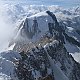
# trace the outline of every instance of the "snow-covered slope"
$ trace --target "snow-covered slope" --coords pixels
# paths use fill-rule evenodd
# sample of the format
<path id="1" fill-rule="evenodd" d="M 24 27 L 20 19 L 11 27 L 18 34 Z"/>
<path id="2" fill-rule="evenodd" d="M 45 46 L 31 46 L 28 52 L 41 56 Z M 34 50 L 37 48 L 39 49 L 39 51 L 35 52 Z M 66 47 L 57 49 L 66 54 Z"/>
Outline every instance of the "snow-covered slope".
<path id="1" fill-rule="evenodd" d="M 17 80 L 17 76 L 15 71 L 16 69 L 16 62 L 21 59 L 21 57 L 19 53 L 14 51 L 6 51 L 8 52 L 4 52 L 0 53 L 0 80 L 9 80 L 14 79 L 12 80 Z"/>

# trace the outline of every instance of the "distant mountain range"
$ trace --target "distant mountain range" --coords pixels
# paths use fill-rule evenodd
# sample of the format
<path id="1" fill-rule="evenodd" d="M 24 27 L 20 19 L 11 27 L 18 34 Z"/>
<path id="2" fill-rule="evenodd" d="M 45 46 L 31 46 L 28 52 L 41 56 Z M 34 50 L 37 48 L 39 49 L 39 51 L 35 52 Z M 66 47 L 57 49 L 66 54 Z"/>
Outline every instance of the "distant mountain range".
<path id="1" fill-rule="evenodd" d="M 74 7 L 75 5 L 75 7 L 80 5 L 80 1 L 78 0 L 66 0 L 68 1 L 62 0 L 39 0 L 41 1 L 36 0 L 32 1 L 34 0 L 22 0 L 24 1 L 20 0 L 1 0 L 4 1 L 7 3 L 11 2 L 10 3 L 12 2 L 13 3 L 19 2 L 17 3 L 26 3 L 28 5 L 35 5 L 33 4 L 40 5 L 57 5 L 62 6 L 67 8 L 72 7 Z"/>

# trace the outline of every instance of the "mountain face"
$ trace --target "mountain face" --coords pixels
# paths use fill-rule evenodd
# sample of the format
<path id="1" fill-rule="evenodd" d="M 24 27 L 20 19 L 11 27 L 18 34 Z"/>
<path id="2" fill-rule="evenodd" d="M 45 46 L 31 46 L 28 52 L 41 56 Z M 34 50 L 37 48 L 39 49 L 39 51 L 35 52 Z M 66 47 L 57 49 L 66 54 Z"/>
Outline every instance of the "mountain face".
<path id="1" fill-rule="evenodd" d="M 1 42 L 3 47 L 2 48 L 1 46 L 0 50 L 5 51 L 4 50 L 9 47 L 8 46 L 10 40 L 15 41 L 12 39 L 16 34 L 14 30 L 16 28 L 20 25 L 23 20 L 21 19 L 24 19 L 25 21 L 26 16 L 29 17 L 38 13 L 49 10 L 50 11 L 54 13 L 57 18 L 58 22 L 62 25 L 61 26 L 63 25 L 67 27 L 66 32 L 68 35 L 74 38 L 78 41 L 80 41 L 79 31 L 80 31 L 79 25 L 80 19 L 80 8 L 78 7 L 71 8 L 69 9 L 65 9 L 59 6 L 53 5 L 48 6 L 44 5 L 32 5 L 20 4 L 16 3 L 18 4 L 8 4 L 0 5 L 1 7 L 0 6 L 1 11 L 0 9 L 1 21 L 3 18 L 6 22 L 6 24 L 11 24 L 9 25 L 4 25 L 5 26 L 4 28 L 7 26 L 9 26 L 7 27 L 11 30 L 7 30 L 7 33 L 6 32 L 4 36 L 4 30 L 2 31 L 3 27 L 2 25 L 1 33 L 2 32 L 3 32 L 3 38 L 6 38 L 7 35 L 6 35 L 8 32 L 9 37 L 10 36 L 8 40 L 6 39 L 7 40 L 6 43 L 7 43 L 6 46 L 4 46 L 3 46 L 3 42 L 4 44 L 5 45 L 5 40 L 4 41 L 2 40 Z M 65 46 L 70 53 L 74 56 L 75 60 L 77 60 L 79 63 L 80 59 L 78 58 L 79 59 L 75 58 L 78 57 L 80 52 L 80 51 L 79 47 L 76 46 L 72 44 L 70 44 L 67 42 L 66 42 L 67 44 Z M 69 48 L 68 47 L 68 46 L 72 48 L 71 49 Z M 2 38 L 2 34 L 0 35 Z M 27 41 L 31 41 L 29 40 L 27 39 Z M 11 27 L 12 25 L 12 29 Z M 1 49 L 3 48 L 3 50 Z M 77 56 L 76 54 L 77 52 Z M 31 23 L 32 25 L 32 22 Z"/>
<path id="2" fill-rule="evenodd" d="M 66 27 L 65 24 L 62 22 L 60 21 L 59 23 L 58 20 L 57 21 L 56 17 L 53 13 L 49 11 L 44 11 L 46 12 L 41 12 L 32 16 L 25 18 L 24 19 L 18 28 L 18 31 L 16 36 L 13 42 L 11 42 L 11 44 L 16 42 L 19 46 L 20 43 L 20 47 L 22 44 L 22 48 L 24 44 L 24 46 L 28 46 L 27 45 L 29 42 L 31 46 L 33 44 L 36 43 L 36 45 L 38 41 L 39 42 L 41 38 L 46 37 L 44 36 L 50 37 L 54 37 L 55 39 L 55 36 L 63 42 L 61 43 L 66 43 L 64 44 L 67 49 L 71 54 L 72 52 L 72 50 L 70 50 L 66 47 L 69 45 L 71 46 L 72 45 L 78 52 L 79 50 L 80 44 L 79 40 L 80 42 L 80 38 L 78 37 L 79 35 L 79 30 L 75 29 L 77 30 L 72 30 L 75 28 L 69 27 L 67 26 L 69 25 L 67 22 L 66 26 L 67 25 Z M 19 47 L 18 45 L 17 47 Z M 74 51 L 75 53 L 75 50 Z"/>
<path id="3" fill-rule="evenodd" d="M 55 41 L 46 44 L 46 45 L 33 48 L 32 50 L 25 53 L 25 52 L 18 53 L 22 56 L 22 60 L 19 63 L 17 69 L 17 74 L 19 78 L 19 80 L 36 80 L 34 79 L 41 80 L 79 80 L 80 78 L 79 73 L 80 75 L 80 64 L 75 61 L 72 56 L 68 53 L 66 49 L 63 45 L 63 44 L 57 41 L 57 40 L 53 40 Z"/>
<path id="4" fill-rule="evenodd" d="M 11 8 L 10 10 L 8 6 L 8 14 L 10 17 L 9 21 L 11 18 L 11 16 L 13 20 L 11 21 L 17 24 L 16 20 L 20 19 L 19 25 L 20 26 L 17 26 L 15 34 L 17 35 L 11 39 L 13 40 L 9 43 L 9 48 L 7 49 L 12 51 L 9 51 L 0 53 L 0 79 L 3 80 L 80 80 L 80 63 L 76 62 L 75 59 L 74 55 L 76 55 L 71 53 L 80 52 L 80 31 L 79 27 L 80 23 L 80 8 L 78 7 L 74 9 L 66 10 L 60 8 L 56 6 L 48 6 L 50 7 L 44 6 L 28 6 L 24 8 L 20 5 L 16 5 L 14 6 L 10 6 Z M 21 20 L 21 17 L 22 18 L 24 19 Z M 27 11 L 26 9 L 27 7 Z M 26 16 L 27 14 L 27 18 Z M 7 5 L 6 6 L 7 8 Z M 51 11 L 53 12 L 50 12 Z"/>
<path id="5" fill-rule="evenodd" d="M 24 51 L 19 53 L 12 51 L 10 51 L 2 53 L 2 57 L 4 58 L 5 62 L 5 64 L 2 59 L 2 66 L 1 66 L 3 73 L 10 76 L 10 80 L 36 80 L 34 79 L 41 80 L 79 80 L 80 78 L 80 64 L 75 61 L 71 54 L 69 54 L 64 46 L 60 41 L 56 40 L 51 41 L 49 38 L 50 42 L 47 42 L 47 44 L 43 46 L 40 45 L 36 46 L 30 50 L 26 51 L 28 52 L 24 52 Z M 8 67 L 6 64 L 9 62 Z M 6 71 L 10 70 L 9 71 L 9 72 Z M 9 80 L 8 78 L 7 80 Z M 5 65 L 7 66 L 4 66 Z"/>
<path id="6" fill-rule="evenodd" d="M 69 35 L 68 31 L 66 30 L 69 28 L 62 23 L 57 21 L 56 15 L 49 11 L 44 11 L 46 12 L 42 12 L 29 17 L 24 18 L 20 25 L 17 29 L 18 29 L 16 37 L 12 40 L 14 41 L 10 43 L 10 47 L 12 44 L 12 47 L 14 51 L 10 51 L 6 53 L 7 52 L 2 53 L 2 59 L 1 59 L 3 66 L 1 66 L 1 68 L 4 72 L 0 71 L 3 73 L 11 77 L 8 77 L 13 80 L 80 80 L 80 64 L 74 60 L 74 59 L 71 54 L 67 51 L 67 43 L 75 46 L 80 47 L 80 42 L 73 37 Z M 9 61 L 10 68 L 10 72 L 7 72 L 8 69 L 9 71 L 9 66 L 6 71 L 6 67 L 4 68 L 5 63 L 3 63 L 3 61 L 4 59 L 7 64 Z M 15 52 L 16 51 L 18 52 Z"/>

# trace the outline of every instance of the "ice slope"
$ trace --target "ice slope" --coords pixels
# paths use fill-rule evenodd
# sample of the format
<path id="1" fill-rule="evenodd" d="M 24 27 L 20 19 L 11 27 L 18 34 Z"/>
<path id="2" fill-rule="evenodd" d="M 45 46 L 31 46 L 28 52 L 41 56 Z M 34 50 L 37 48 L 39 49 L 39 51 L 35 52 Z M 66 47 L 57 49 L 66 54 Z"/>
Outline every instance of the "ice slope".
<path id="1" fill-rule="evenodd" d="M 16 63 L 20 58 L 21 60 L 21 56 L 16 52 L 12 51 L 6 51 L 8 52 L 4 52 L 0 53 L 0 79 L 3 80 L 11 80 L 9 79 L 17 80 L 17 76 L 15 72 L 16 67 Z"/>
<path id="2" fill-rule="evenodd" d="M 0 73 L 0 80 L 9 80 L 12 79 L 8 76 L 4 74 Z"/>

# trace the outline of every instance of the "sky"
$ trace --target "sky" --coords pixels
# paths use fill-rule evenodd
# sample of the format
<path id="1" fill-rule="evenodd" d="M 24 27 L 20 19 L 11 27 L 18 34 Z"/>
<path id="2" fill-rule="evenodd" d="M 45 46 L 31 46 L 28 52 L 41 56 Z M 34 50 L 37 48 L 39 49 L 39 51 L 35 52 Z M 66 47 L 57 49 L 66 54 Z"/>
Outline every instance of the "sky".
<path id="1" fill-rule="evenodd" d="M 69 7 L 80 6 L 80 0 L 0 0 L 7 3 L 25 3 L 31 5 L 29 4 L 33 5 L 31 4 L 44 5 L 59 5 L 63 7 Z"/>

